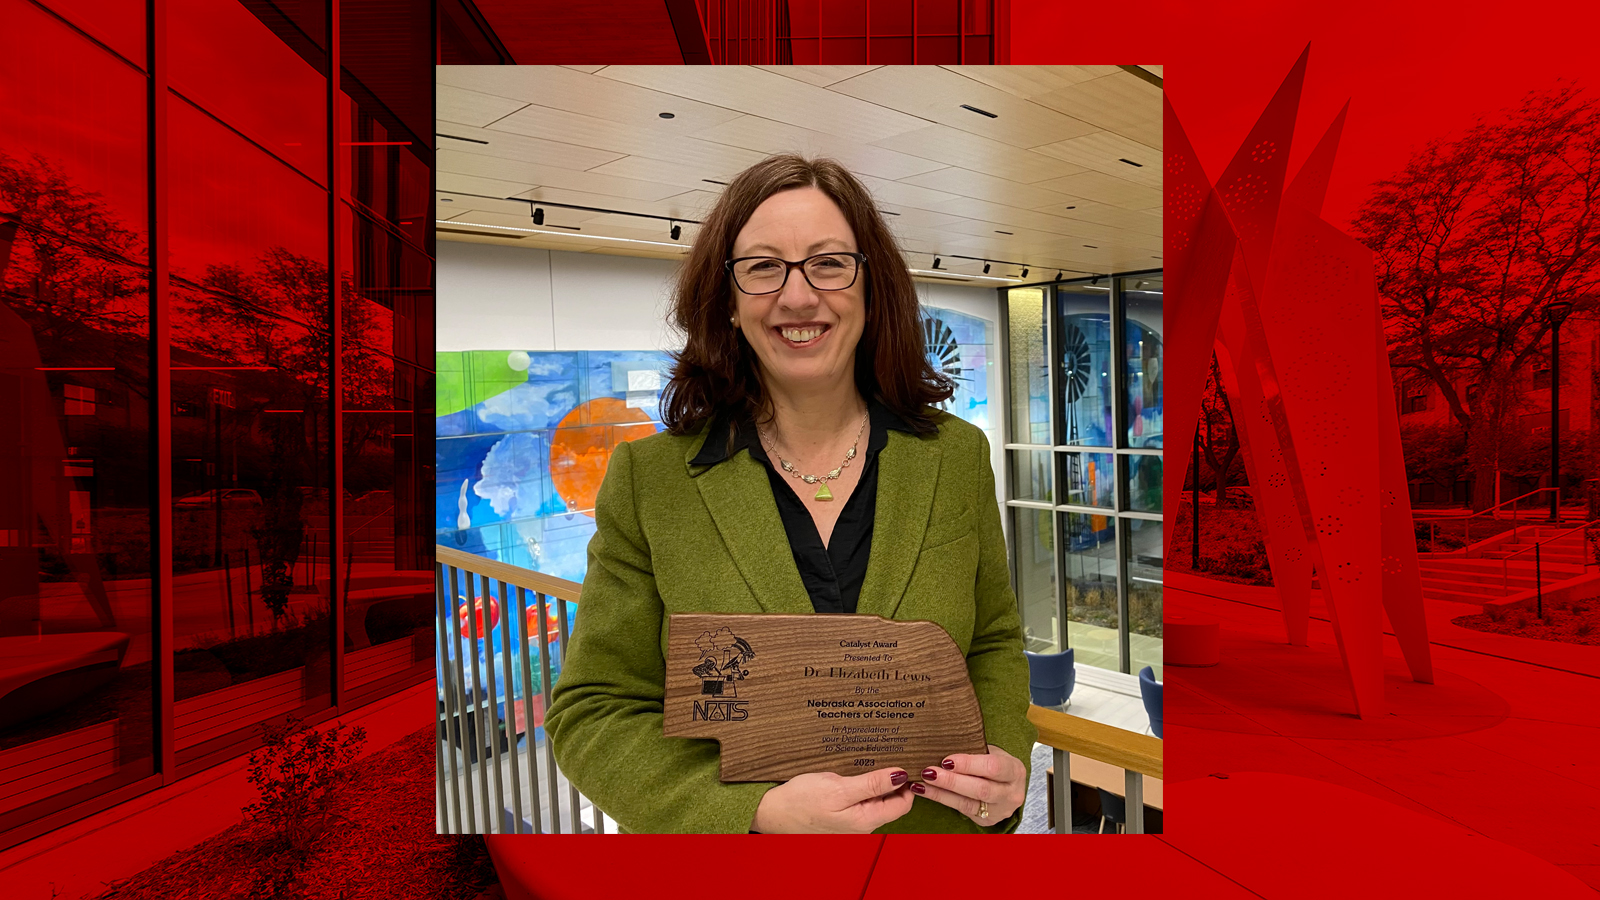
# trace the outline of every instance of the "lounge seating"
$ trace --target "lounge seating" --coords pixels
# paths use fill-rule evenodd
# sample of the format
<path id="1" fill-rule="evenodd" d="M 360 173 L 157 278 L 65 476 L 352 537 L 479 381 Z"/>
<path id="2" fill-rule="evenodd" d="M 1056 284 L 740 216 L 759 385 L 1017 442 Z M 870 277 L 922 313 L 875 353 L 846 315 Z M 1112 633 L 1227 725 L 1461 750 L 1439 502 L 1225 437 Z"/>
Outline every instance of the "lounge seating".
<path id="1" fill-rule="evenodd" d="M 1069 704 L 1076 678 L 1073 649 L 1069 648 L 1061 653 L 1035 653 L 1030 651 L 1026 653 L 1030 670 L 1030 690 L 1032 701 L 1035 705 L 1064 711 Z"/>
<path id="2" fill-rule="evenodd" d="M 1152 667 L 1147 666 L 1140 670 L 1139 677 L 1141 694 L 1150 724 L 1152 734 L 1159 739 L 1163 737 L 1163 684 L 1155 680 Z"/>

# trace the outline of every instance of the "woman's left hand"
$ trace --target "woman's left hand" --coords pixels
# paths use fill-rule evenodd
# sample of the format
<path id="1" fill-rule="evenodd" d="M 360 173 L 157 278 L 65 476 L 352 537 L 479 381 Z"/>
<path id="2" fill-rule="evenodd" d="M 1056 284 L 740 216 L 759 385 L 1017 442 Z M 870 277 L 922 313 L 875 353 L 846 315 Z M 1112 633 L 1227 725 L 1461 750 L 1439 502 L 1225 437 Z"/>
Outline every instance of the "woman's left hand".
<path id="1" fill-rule="evenodd" d="M 990 744 L 986 755 L 954 754 L 945 758 L 940 767 L 922 770 L 924 782 L 911 784 L 912 791 L 961 812 L 979 826 L 992 826 L 1009 818 L 1024 801 L 1027 788 L 1027 771 L 1023 763 L 999 747 Z M 988 814 L 980 818 L 980 811 Z"/>

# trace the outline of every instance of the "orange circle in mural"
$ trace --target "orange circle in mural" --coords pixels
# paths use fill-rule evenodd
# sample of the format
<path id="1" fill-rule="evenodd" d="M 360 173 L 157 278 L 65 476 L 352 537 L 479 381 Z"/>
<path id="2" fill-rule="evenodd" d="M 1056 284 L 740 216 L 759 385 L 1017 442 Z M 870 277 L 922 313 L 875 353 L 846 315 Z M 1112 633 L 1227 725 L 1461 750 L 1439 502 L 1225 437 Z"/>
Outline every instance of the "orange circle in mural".
<path id="1" fill-rule="evenodd" d="M 643 410 L 629 407 L 620 398 L 602 397 L 580 404 L 562 418 L 552 439 L 550 472 L 553 486 L 570 510 L 579 510 L 592 517 L 597 494 L 616 444 L 652 435 L 656 430 Z"/>

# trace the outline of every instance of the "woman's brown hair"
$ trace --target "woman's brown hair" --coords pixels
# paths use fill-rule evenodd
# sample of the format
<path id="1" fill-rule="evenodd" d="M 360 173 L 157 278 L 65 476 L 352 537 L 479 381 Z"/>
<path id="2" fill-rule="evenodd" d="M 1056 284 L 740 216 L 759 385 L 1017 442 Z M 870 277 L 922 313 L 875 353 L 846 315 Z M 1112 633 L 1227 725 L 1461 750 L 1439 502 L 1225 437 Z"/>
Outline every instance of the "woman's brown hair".
<path id="1" fill-rule="evenodd" d="M 761 203 L 781 191 L 804 187 L 817 187 L 839 207 L 855 235 L 858 251 L 866 256 L 865 276 L 866 323 L 855 353 L 856 386 L 864 397 L 877 399 L 918 431 L 935 431 L 931 406 L 952 397 L 955 383 L 928 362 L 918 297 L 899 247 L 864 185 L 839 163 L 827 158 L 808 159 L 795 155 L 775 155 L 749 167 L 729 183 L 703 224 L 675 282 L 671 321 L 685 335 L 685 347 L 675 355 L 671 378 L 661 398 L 663 422 L 672 434 L 691 434 L 720 413 L 757 418 L 767 403 L 757 372 L 755 353 L 729 319 L 736 307 L 725 263 L 731 256 L 735 239 Z"/>

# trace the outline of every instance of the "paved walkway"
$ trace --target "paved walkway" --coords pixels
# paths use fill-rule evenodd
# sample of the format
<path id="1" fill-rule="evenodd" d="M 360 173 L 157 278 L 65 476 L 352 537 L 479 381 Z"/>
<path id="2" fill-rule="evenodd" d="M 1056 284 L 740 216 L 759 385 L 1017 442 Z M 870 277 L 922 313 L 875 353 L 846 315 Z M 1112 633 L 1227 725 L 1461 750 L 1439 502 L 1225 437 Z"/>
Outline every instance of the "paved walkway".
<path id="1" fill-rule="evenodd" d="M 1185 802 L 1182 781 L 1244 772 L 1288 775 L 1349 789 L 1380 801 L 1369 824 L 1375 833 L 1384 830 L 1384 818 L 1408 810 L 1535 856 L 1600 890 L 1600 648 L 1483 633 L 1453 625 L 1449 620 L 1470 611 L 1455 602 L 1427 601 L 1427 619 L 1437 677 L 1434 686 L 1411 682 L 1392 634 L 1384 639 L 1387 715 L 1369 720 L 1356 719 L 1325 608 L 1314 591 L 1309 648 L 1287 646 L 1274 590 L 1224 583 L 1168 572 L 1165 608 L 1212 616 L 1222 623 L 1222 663 L 1212 669 L 1167 669 L 1167 770 L 1173 833 L 1181 833 L 1178 817 L 1204 813 Z M 1294 793 L 1260 812 L 1264 830 L 1295 817 Z"/>

